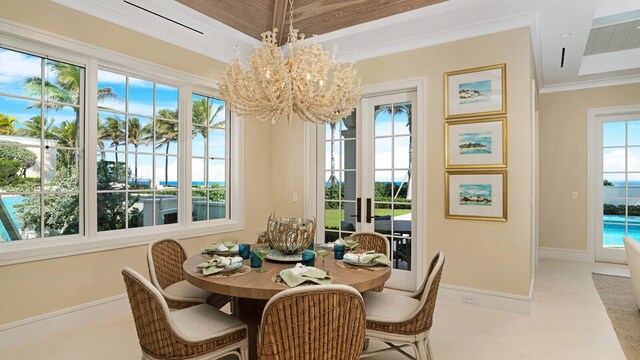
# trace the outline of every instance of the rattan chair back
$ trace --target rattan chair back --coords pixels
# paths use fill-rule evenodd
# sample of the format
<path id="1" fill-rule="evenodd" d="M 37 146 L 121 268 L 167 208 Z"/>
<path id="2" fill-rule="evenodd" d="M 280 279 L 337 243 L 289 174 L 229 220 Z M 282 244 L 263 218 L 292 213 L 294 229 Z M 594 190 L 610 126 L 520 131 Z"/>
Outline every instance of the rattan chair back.
<path id="1" fill-rule="evenodd" d="M 375 232 L 357 232 L 352 235 L 358 243 L 360 248 L 368 250 L 372 250 L 377 253 L 381 253 L 386 255 L 390 260 L 390 247 L 388 239 L 383 235 L 379 233 Z M 380 292 L 384 290 L 384 285 L 376 287 L 368 291 Z"/>
<path id="2" fill-rule="evenodd" d="M 315 360 L 354 360 L 359 358 L 363 348 L 365 329 L 365 312 L 362 297 L 354 288 L 343 285 L 324 285 L 320 286 L 305 286 L 286 290 L 273 297 L 267 304 L 263 314 L 259 337 L 258 354 L 260 360 L 292 360 L 296 359 Z"/>
<path id="3" fill-rule="evenodd" d="M 147 257 L 150 275 L 152 283 L 161 289 L 164 289 L 170 285 L 183 280 L 182 269 L 182 265 L 187 258 L 185 250 L 179 242 L 173 239 L 165 239 L 153 242 L 149 245 Z"/>
<path id="4" fill-rule="evenodd" d="M 149 357 L 160 359 L 194 359 L 229 346 L 246 338 L 246 328 L 215 338 L 191 341 L 183 334 L 176 330 L 168 306 L 159 291 L 140 274 L 129 268 L 124 268 L 122 272 L 137 333 L 142 351 Z"/>
<path id="5" fill-rule="evenodd" d="M 418 307 L 404 319 L 392 323 L 372 320 L 367 320 L 367 328 L 369 329 L 407 335 L 412 335 L 422 333 L 430 330 L 432 326 L 433 317 L 439 285 L 445 260 L 444 252 L 439 251 L 432 260 L 430 266 L 429 271 L 419 291 L 415 293 L 420 302 Z"/>
<path id="6" fill-rule="evenodd" d="M 389 258 L 390 250 L 389 240 L 383 235 L 379 233 L 375 232 L 357 232 L 352 235 L 356 240 L 359 244 L 360 248 L 368 250 L 374 250 L 375 252 L 384 254 Z"/>

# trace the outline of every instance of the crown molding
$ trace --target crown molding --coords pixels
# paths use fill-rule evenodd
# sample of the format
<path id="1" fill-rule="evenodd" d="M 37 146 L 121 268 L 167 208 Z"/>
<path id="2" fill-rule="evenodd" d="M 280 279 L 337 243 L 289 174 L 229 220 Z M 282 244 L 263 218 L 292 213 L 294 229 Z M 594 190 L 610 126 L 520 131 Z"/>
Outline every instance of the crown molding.
<path id="1" fill-rule="evenodd" d="M 259 41 L 224 24 L 210 18 L 175 1 L 157 0 L 130 0 L 135 6 L 130 5 L 120 0 L 51 0 L 56 3 L 82 12 L 184 48 L 226 63 L 231 62 L 238 51 L 249 53 L 253 47 L 259 45 Z M 171 19 L 167 20 L 149 13 L 136 7 L 143 7 Z M 189 26 L 192 30 L 172 22 L 178 22 Z"/>
<path id="2" fill-rule="evenodd" d="M 402 38 L 392 38 L 386 41 L 384 34 L 397 31 L 398 22 L 395 16 L 374 21 L 376 26 L 367 23 L 314 37 L 316 41 L 323 44 L 327 49 L 337 45 L 340 50 L 336 56 L 337 60 L 344 62 L 363 60 L 446 43 L 525 27 L 529 28 L 536 73 L 537 84 L 543 84 L 542 51 L 540 28 L 539 11 L 532 11 L 515 15 L 436 32 L 430 30 L 420 26 L 424 19 L 417 18 L 415 23 L 406 23 L 404 30 L 406 36 Z"/>
<path id="3" fill-rule="evenodd" d="M 640 75 L 631 75 L 633 76 L 628 76 L 595 80 L 586 81 L 552 85 L 543 86 L 540 90 L 541 94 L 558 92 L 579 90 L 602 87 L 625 85 L 629 84 L 640 83 Z"/>

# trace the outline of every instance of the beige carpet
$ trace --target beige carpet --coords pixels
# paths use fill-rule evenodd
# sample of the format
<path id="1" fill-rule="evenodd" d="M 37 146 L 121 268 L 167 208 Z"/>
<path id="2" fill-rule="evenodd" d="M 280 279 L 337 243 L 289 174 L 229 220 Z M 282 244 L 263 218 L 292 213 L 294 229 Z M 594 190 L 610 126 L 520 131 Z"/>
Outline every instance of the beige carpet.
<path id="1" fill-rule="evenodd" d="M 629 277 L 616 276 L 594 273 L 592 275 L 595 286 L 605 307 L 612 324 L 625 354 L 629 360 L 640 360 L 640 313 L 634 299 L 632 284 Z"/>

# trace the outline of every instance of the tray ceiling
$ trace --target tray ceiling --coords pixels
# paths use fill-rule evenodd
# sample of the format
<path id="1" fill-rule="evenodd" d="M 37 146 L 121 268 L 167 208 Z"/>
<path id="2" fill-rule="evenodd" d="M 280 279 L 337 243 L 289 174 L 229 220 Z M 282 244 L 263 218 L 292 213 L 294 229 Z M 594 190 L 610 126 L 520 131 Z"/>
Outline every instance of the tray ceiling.
<path id="1" fill-rule="evenodd" d="M 352 26 L 440 3 L 446 0 L 296 0 L 294 4 L 294 26 L 308 37 L 327 33 Z M 280 30 L 279 39 L 281 44 L 286 42 L 289 25 L 289 8 L 287 0 L 175 0 L 178 2 L 211 18 L 221 22 L 260 41 L 262 33 L 276 27 Z"/>
<path id="2" fill-rule="evenodd" d="M 538 85 L 541 92 L 561 91 L 640 82 L 640 46 L 638 42 L 640 11 L 640 1 L 582 0 L 452 0 L 294 0 L 294 26 L 309 37 L 318 34 L 317 41 L 326 49 L 339 48 L 336 60 L 344 62 L 361 60 L 524 27 L 529 29 Z M 280 29 L 288 27 L 286 0 L 51 0 L 58 3 L 224 62 L 230 62 L 238 53 L 243 59 L 259 44 L 260 34 L 276 26 Z M 280 40 L 287 40 L 284 32 Z"/>

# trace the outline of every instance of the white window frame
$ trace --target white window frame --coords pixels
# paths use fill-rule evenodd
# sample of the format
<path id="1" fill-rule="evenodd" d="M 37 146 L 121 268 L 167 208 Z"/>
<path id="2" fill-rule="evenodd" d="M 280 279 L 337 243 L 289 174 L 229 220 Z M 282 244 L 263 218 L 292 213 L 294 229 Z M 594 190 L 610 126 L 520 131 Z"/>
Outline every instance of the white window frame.
<path id="1" fill-rule="evenodd" d="M 324 203 L 324 162 L 318 165 L 317 158 L 324 152 L 324 147 L 319 148 L 318 139 L 318 130 L 325 132 L 324 127 L 306 123 L 304 130 L 304 152 L 305 160 L 304 191 L 305 199 L 310 199 L 304 203 L 305 216 L 310 217 L 317 213 L 319 218 L 324 216 L 324 211 L 318 213 L 318 206 Z M 417 95 L 415 114 L 416 121 L 412 123 L 414 136 L 414 154 L 426 154 L 426 140 L 428 136 L 428 130 L 424 123 L 427 106 L 424 100 L 427 96 L 427 77 L 419 77 L 371 85 L 363 87 L 363 98 L 380 95 L 409 91 L 416 91 Z M 416 244 L 415 250 L 416 258 L 413 262 L 412 267 L 415 271 L 415 281 L 412 288 L 418 288 L 426 275 L 426 247 L 428 240 L 426 233 L 427 208 L 428 198 L 424 191 L 419 197 L 423 198 L 412 208 L 417 214 L 421 214 L 415 223 L 415 234 L 411 239 L 421 239 Z M 427 189 L 427 161 L 425 156 L 416 155 L 412 167 L 412 174 L 415 174 L 415 188 L 420 189 Z M 365 114 L 361 99 L 356 109 L 356 116 L 361 117 Z M 358 164 L 362 164 L 361 159 L 357 159 Z M 358 123 L 362 122 L 361 118 L 357 118 Z M 318 228 L 317 233 L 325 230 Z M 316 242 L 320 238 L 317 234 Z"/>
<path id="2" fill-rule="evenodd" d="M 191 217 L 191 190 L 185 185 L 191 183 L 191 142 L 182 137 L 179 143 L 179 157 L 182 173 L 179 177 L 179 208 L 178 223 L 132 229 L 97 232 L 96 152 L 91 145 L 97 137 L 97 94 L 91 90 L 97 88 L 97 70 L 101 68 L 120 72 L 179 88 L 179 130 L 181 134 L 191 134 L 191 118 L 192 112 L 191 93 L 196 92 L 220 98 L 214 82 L 208 79 L 135 58 L 24 25 L 0 19 L 0 46 L 18 50 L 47 58 L 73 63 L 84 67 L 87 87 L 85 94 L 85 129 L 84 138 L 85 148 L 83 182 L 85 191 L 81 195 L 81 209 L 84 203 L 84 234 L 77 235 L 0 243 L 0 266 L 45 259 L 141 245 L 166 237 L 184 238 L 244 230 L 243 169 L 243 120 L 237 116 L 231 116 L 229 123 L 229 164 L 228 181 L 228 205 L 227 219 L 192 222 Z"/>
<path id="3" fill-rule="evenodd" d="M 587 109 L 588 133 L 588 220 L 587 224 L 588 228 L 588 247 L 587 252 L 590 258 L 596 261 L 600 261 L 627 264 L 626 254 L 623 247 L 607 248 L 603 248 L 602 243 L 603 223 L 602 219 L 603 211 L 602 207 L 603 195 L 602 177 L 603 173 L 602 164 L 602 124 L 608 119 L 614 117 L 621 118 L 621 121 L 628 120 L 623 118 L 628 115 L 640 113 L 640 105 L 625 106 Z"/>

